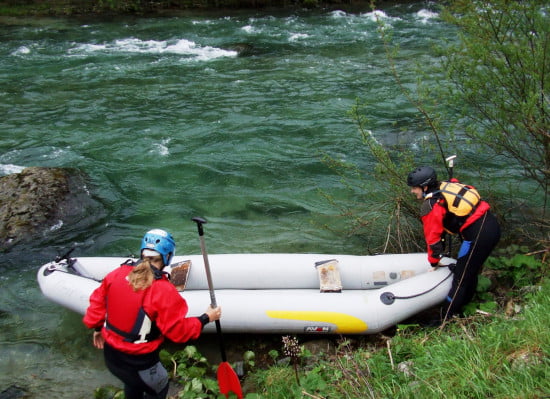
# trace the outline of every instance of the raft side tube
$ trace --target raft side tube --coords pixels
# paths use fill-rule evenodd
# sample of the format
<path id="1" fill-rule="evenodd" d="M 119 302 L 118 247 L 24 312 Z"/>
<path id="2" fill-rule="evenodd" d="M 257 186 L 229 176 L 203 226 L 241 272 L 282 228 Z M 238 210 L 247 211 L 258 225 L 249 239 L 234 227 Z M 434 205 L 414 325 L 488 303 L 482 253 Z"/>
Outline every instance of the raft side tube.
<path id="1" fill-rule="evenodd" d="M 266 290 L 216 290 L 217 303 L 223 308 L 222 324 L 224 332 L 237 333 L 277 333 L 314 334 L 372 334 L 380 332 L 424 310 L 444 301 L 450 289 L 452 278 L 448 278 L 450 272 L 446 267 L 432 271 L 378 290 L 349 290 L 338 293 L 322 293 L 314 289 Z M 189 291 L 181 293 L 190 306 L 189 314 L 199 314 L 209 302 L 208 291 Z M 397 297 L 413 296 L 428 291 L 422 295 L 407 299 L 396 299 L 390 306 L 383 303 L 381 296 L 384 292 L 390 292 Z M 215 332 L 214 326 L 209 324 L 205 328 L 205 332 Z"/>
<path id="2" fill-rule="evenodd" d="M 209 255 L 212 278 L 216 289 L 285 289 L 320 288 L 319 276 L 315 268 L 316 263 L 333 259 L 337 260 L 343 289 L 376 289 L 432 270 L 425 253 L 415 253 L 413 254 L 389 254 L 366 256 L 314 254 L 219 254 Z M 109 272 L 127 260 L 129 258 L 101 257 L 83 257 L 77 259 L 74 266 L 82 275 L 100 280 Z M 186 285 L 186 290 L 204 290 L 208 288 L 202 255 L 191 255 L 187 256 L 176 256 L 173 261 L 175 263 L 191 259 L 191 266 Z M 171 271 L 168 266 L 165 271 Z"/>

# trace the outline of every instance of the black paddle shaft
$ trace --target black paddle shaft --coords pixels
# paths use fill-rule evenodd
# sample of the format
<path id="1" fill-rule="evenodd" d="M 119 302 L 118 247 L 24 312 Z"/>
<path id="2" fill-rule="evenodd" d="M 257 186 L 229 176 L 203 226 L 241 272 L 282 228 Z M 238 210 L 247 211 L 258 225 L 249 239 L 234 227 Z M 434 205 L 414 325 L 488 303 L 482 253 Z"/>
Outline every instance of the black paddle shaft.
<path id="1" fill-rule="evenodd" d="M 203 257 L 208 284 L 210 293 L 211 303 L 211 308 L 216 308 L 217 306 L 210 268 L 208 257 L 205 244 L 203 224 L 206 224 L 207 222 L 204 218 L 198 217 L 193 217 L 192 219 L 197 225 L 200 242 L 201 250 Z M 226 363 L 226 356 L 221 327 L 220 321 L 216 320 L 215 322 L 217 334 L 220 342 L 220 346 L 222 361 Z"/>

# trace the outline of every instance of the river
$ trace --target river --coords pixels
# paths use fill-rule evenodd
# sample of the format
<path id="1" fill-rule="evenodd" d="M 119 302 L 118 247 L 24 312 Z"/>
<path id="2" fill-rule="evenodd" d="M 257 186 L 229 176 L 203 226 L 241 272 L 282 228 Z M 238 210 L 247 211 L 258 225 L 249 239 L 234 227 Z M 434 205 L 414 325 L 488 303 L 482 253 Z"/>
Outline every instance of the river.
<path id="1" fill-rule="evenodd" d="M 100 353 L 91 347 L 90 334 L 82 325 L 79 316 L 46 301 L 38 289 L 35 274 L 40 265 L 75 246 L 74 256 L 124 256 L 137 253 L 140 239 L 150 227 L 163 227 L 175 235 L 179 254 L 201 252 L 192 216 L 207 217 L 206 242 L 211 253 L 278 252 L 365 253 L 361 243 L 319 227 L 339 212 L 319 193 L 321 189 L 337 198 L 354 201 L 354 193 L 344 189 L 339 176 L 322 162 L 323 153 L 360 166 L 366 172 L 375 165 L 363 149 L 357 127 L 348 114 L 358 97 L 373 103 L 372 126 L 385 141 L 415 144 L 427 130 L 413 119 L 414 109 L 402 98 L 389 72 L 374 13 L 367 9 L 356 12 L 315 10 L 265 14 L 255 11 L 151 18 L 75 19 L 5 19 L 0 26 L 0 174 L 16 173 L 26 166 L 74 167 L 87 175 L 90 201 L 83 205 L 85 216 L 77 224 L 55 223 L 44 240 L 6 254 L 0 282 L 0 392 L 10 387 L 19 386 L 33 398 L 90 398 L 94 388 L 104 383 L 119 384 L 105 369 Z M 402 63 L 430 62 L 432 45 L 454 35 L 453 29 L 443 23 L 428 2 L 393 6 L 377 12 L 402 48 Z M 414 83 L 414 75 L 404 66 L 404 83 Z"/>

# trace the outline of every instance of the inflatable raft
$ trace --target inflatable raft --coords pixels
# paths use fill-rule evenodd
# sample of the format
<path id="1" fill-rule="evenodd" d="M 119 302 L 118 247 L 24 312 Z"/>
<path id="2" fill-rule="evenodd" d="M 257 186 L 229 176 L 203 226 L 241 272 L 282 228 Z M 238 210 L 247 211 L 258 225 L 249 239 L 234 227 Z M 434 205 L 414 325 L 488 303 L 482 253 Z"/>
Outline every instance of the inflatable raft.
<path id="1" fill-rule="evenodd" d="M 447 266 L 434 269 L 430 266 L 424 253 L 363 256 L 308 254 L 221 254 L 208 256 L 218 304 L 223 308 L 222 331 L 230 333 L 270 333 L 373 334 L 384 330 L 444 300 L 451 286 L 452 276 Z M 127 258 L 105 257 L 89 257 L 71 258 L 67 257 L 43 265 L 36 275 L 40 288 L 46 298 L 68 309 L 84 314 L 89 303 L 89 296 L 106 274 L 127 260 Z M 172 273 L 172 280 L 188 303 L 190 315 L 201 315 L 210 302 L 210 298 L 203 258 L 199 255 L 175 256 L 172 266 L 164 269 Z M 205 332 L 214 332 L 215 328 L 213 322 L 205 327 Z"/>

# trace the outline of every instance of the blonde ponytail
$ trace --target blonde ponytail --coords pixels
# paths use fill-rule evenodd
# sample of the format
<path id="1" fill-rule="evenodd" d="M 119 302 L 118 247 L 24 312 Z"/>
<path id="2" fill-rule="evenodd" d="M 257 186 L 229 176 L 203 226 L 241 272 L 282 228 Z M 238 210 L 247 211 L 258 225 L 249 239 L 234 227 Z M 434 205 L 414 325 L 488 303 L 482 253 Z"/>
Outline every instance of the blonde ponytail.
<path id="1" fill-rule="evenodd" d="M 143 260 L 132 270 L 128 276 L 128 280 L 134 291 L 138 291 L 147 288 L 152 285 L 154 280 L 154 276 L 151 264 L 149 260 Z"/>

